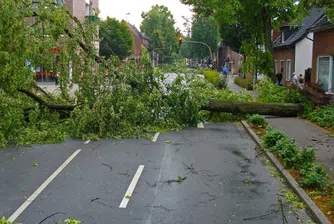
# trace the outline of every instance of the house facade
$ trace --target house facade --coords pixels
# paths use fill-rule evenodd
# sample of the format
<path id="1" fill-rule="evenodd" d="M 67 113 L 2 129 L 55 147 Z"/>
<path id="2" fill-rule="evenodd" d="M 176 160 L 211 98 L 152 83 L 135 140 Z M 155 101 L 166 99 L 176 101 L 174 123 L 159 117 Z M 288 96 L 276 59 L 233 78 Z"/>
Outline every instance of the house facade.
<path id="1" fill-rule="evenodd" d="M 130 30 L 131 31 L 134 42 L 133 54 L 125 59 L 128 60 L 135 60 L 136 63 L 138 63 L 142 52 L 142 46 L 143 46 L 148 49 L 152 57 L 154 62 L 157 62 L 158 58 L 158 54 L 154 54 L 153 50 L 149 42 L 148 36 L 147 38 L 146 35 L 142 33 L 133 25 L 127 22 L 126 23 Z"/>
<path id="2" fill-rule="evenodd" d="M 334 94 L 334 24 L 328 20 L 327 16 L 323 16 L 319 22 L 312 27 L 310 31 L 314 32 L 313 55 L 312 65 L 313 65 L 311 80 L 313 83 L 317 83 L 321 85 L 324 91 L 330 94 Z"/>
<path id="3" fill-rule="evenodd" d="M 315 9 L 311 9 L 309 15 L 304 18 L 303 23 L 299 26 L 294 26 L 296 25 L 286 23 L 281 25 L 280 30 L 278 36 L 275 30 L 273 36 L 277 37 L 274 41 L 273 48 L 274 46 L 275 73 L 276 74 L 280 72 L 283 75 L 282 84 L 287 85 L 292 82 L 293 74 L 294 72 L 298 75 L 302 74 L 304 77 L 305 69 L 312 68 L 313 42 L 313 38 L 314 34 L 308 30 L 322 18 L 324 14 L 323 9 L 317 9 L 313 8 Z"/>
<path id="4" fill-rule="evenodd" d="M 64 4 L 72 15 L 79 19 L 79 21 L 83 22 L 86 20 L 88 20 L 92 22 L 96 22 L 100 19 L 95 15 L 99 8 L 99 0 L 56 0 L 57 4 Z M 36 71 L 36 78 L 38 82 L 53 82 L 54 80 L 54 75 L 52 71 L 45 71 L 42 64 L 40 67 L 34 68 Z M 98 36 L 97 38 L 96 36 L 95 46 L 98 53 L 99 45 Z M 70 81 L 72 77 L 72 68 L 70 68 L 69 75 Z M 29 66 L 29 61 L 27 61 L 27 66 Z M 56 48 L 55 51 L 57 50 Z"/>
<path id="5" fill-rule="evenodd" d="M 243 58 L 243 56 L 237 52 L 232 50 L 230 47 L 221 45 L 218 49 L 217 52 L 217 56 L 216 61 L 217 59 L 217 64 L 218 70 L 219 70 L 226 65 L 230 70 L 232 73 L 233 74 L 238 74 L 240 69 L 241 69 Z"/>

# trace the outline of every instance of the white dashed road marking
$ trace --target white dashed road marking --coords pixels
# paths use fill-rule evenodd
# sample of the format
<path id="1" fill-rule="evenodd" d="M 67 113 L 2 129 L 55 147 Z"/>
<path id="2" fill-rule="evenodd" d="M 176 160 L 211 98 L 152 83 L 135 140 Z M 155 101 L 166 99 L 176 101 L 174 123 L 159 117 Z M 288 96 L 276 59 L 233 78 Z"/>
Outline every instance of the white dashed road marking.
<path id="1" fill-rule="evenodd" d="M 129 201 L 132 196 L 132 194 L 141 175 L 145 166 L 144 165 L 140 165 L 133 179 L 128 188 L 126 193 L 125 194 L 121 203 L 120 204 L 119 208 L 126 208 Z"/>
<path id="2" fill-rule="evenodd" d="M 154 136 L 152 140 L 154 142 L 156 142 L 160 134 L 160 132 L 157 132 Z"/>
<path id="3" fill-rule="evenodd" d="M 197 128 L 204 128 L 204 126 L 203 122 L 201 122 L 197 124 Z"/>

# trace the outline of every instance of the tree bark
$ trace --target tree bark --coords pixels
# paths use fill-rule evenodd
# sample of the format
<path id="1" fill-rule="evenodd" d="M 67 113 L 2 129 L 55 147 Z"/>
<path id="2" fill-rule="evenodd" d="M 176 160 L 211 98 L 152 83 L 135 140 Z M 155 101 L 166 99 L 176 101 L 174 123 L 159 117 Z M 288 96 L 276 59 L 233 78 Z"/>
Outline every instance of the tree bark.
<path id="1" fill-rule="evenodd" d="M 264 7 L 263 10 L 263 26 L 264 30 L 265 46 L 265 51 L 273 54 L 273 47 L 272 34 L 271 36 L 272 30 L 272 23 L 270 13 L 268 8 L 266 7 Z"/>
<path id="2" fill-rule="evenodd" d="M 209 99 L 209 104 L 200 109 L 215 112 L 225 112 L 235 114 L 250 114 L 271 115 L 283 117 L 295 117 L 303 111 L 303 106 L 298 104 L 292 104 L 270 103 L 246 102 L 240 102 L 223 100 L 213 99 Z"/>
<path id="3" fill-rule="evenodd" d="M 271 103 L 245 102 L 229 101 L 227 100 L 209 99 L 208 102 L 209 102 L 207 106 L 203 106 L 200 110 L 205 110 L 213 112 L 225 112 L 235 114 L 250 114 L 271 115 L 283 117 L 295 117 L 303 111 L 303 106 L 299 104 L 293 104 Z M 78 105 L 64 105 L 50 104 L 46 102 L 41 98 L 35 94 L 27 90 L 21 89 L 18 91 L 32 98 L 42 106 L 51 110 L 62 112 L 66 111 L 70 112 Z"/>
<path id="4" fill-rule="evenodd" d="M 28 90 L 23 89 L 19 89 L 18 91 L 30 97 L 37 102 L 42 106 L 51 110 L 62 111 L 72 111 L 77 106 L 75 105 L 66 105 L 50 104 L 46 102 L 41 98 L 35 94 Z"/>

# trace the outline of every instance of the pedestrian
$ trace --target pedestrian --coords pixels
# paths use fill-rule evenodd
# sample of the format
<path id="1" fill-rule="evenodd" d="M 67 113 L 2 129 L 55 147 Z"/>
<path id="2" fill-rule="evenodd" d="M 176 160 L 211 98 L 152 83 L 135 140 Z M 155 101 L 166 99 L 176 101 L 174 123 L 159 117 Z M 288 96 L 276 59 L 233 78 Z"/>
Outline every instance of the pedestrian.
<path id="1" fill-rule="evenodd" d="M 283 77 L 282 72 L 281 74 L 280 72 L 276 74 L 277 82 L 278 85 L 282 85 L 281 82 Z"/>
<path id="2" fill-rule="evenodd" d="M 60 77 L 59 72 L 57 72 L 55 78 L 55 85 L 58 85 L 59 81 L 59 75 Z"/>
<path id="3" fill-rule="evenodd" d="M 292 80 L 294 84 L 298 86 L 298 78 L 295 72 L 293 74 L 293 80 Z"/>
<path id="4" fill-rule="evenodd" d="M 222 70 L 224 75 L 226 76 L 227 79 L 227 77 L 228 69 L 226 65 L 225 65 Z"/>
<path id="5" fill-rule="evenodd" d="M 304 79 L 302 74 L 300 74 L 299 77 L 298 82 L 300 87 L 303 87 L 304 85 Z"/>

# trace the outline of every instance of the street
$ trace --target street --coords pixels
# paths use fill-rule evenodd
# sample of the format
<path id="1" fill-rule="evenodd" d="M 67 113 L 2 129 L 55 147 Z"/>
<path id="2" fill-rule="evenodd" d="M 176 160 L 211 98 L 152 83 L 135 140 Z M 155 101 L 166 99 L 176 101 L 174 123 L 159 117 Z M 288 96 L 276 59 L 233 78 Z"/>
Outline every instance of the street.
<path id="1" fill-rule="evenodd" d="M 129 224 L 136 223 L 147 224 L 164 223 L 168 224 L 185 223 L 283 223 L 278 196 L 285 187 L 277 177 L 272 177 L 266 164 L 258 158 L 254 143 L 239 125 L 231 124 L 205 124 L 203 128 L 188 128 L 179 132 L 157 133 L 153 141 L 132 139 L 112 140 L 114 139 L 86 142 L 69 139 L 62 144 L 46 145 L 37 145 L 21 148 L 10 147 L 0 151 L 0 216 L 11 217 L 15 211 L 18 216 L 15 221 L 25 223 L 54 223 L 59 220 L 64 220 L 69 217 L 80 220 L 84 223 L 116 223 Z M 294 214 L 287 212 L 291 209 L 282 196 L 284 213 L 289 223 L 300 223 Z M 45 186 L 44 182 L 60 167 L 63 169 Z M 309 219 L 305 212 L 300 211 L 298 215 L 303 220 Z M 30 203 L 26 208 L 18 209 L 23 202 Z M 42 190 L 39 194 L 35 192 L 42 184 Z M 32 201 L 30 196 L 34 193 L 36 199 Z M 67 160 L 68 164 L 61 166 Z"/>

